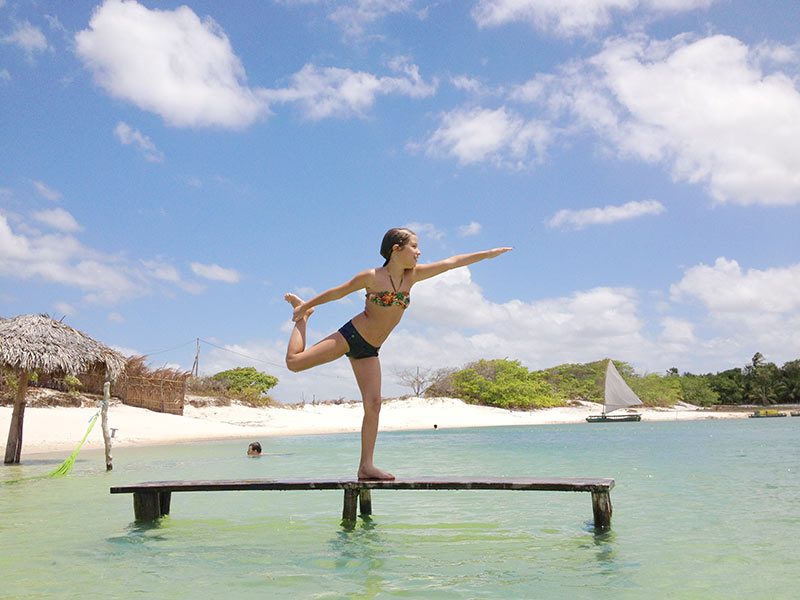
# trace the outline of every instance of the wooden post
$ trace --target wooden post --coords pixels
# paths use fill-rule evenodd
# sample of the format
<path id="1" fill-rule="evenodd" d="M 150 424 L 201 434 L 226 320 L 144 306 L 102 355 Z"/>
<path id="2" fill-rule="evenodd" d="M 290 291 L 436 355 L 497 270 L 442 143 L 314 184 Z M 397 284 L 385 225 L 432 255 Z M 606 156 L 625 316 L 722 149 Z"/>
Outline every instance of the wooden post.
<path id="1" fill-rule="evenodd" d="M 171 497 L 171 492 L 165 491 L 167 492 L 159 492 L 159 516 L 169 515 L 170 511 Z"/>
<path id="2" fill-rule="evenodd" d="M 359 492 L 359 498 L 360 514 L 363 516 L 370 516 L 372 513 L 371 494 L 371 490 L 367 488 L 361 488 Z"/>
<path id="3" fill-rule="evenodd" d="M 356 522 L 356 517 L 358 494 L 359 489 L 348 488 L 344 488 L 344 501 L 342 517 L 343 521 Z"/>
<path id="4" fill-rule="evenodd" d="M 161 509 L 160 496 L 159 492 L 135 492 L 133 496 L 134 512 L 136 521 L 153 521 L 157 519 L 161 516 Z"/>
<path id="5" fill-rule="evenodd" d="M 23 433 L 24 414 L 26 405 L 26 400 L 25 398 L 30 374 L 25 371 L 19 371 L 17 392 L 11 418 L 4 459 L 4 464 L 17 464 L 20 462 Z"/>
<path id="6" fill-rule="evenodd" d="M 113 469 L 111 450 L 111 439 L 108 426 L 108 406 L 110 399 L 110 382 L 106 381 L 103 387 L 103 391 L 104 397 L 101 406 L 101 418 L 102 432 L 104 441 L 105 455 L 106 470 L 109 471 Z"/>
<path id="7" fill-rule="evenodd" d="M 612 513 L 612 505 L 610 499 L 610 493 L 607 491 L 600 491 L 598 492 L 592 492 L 592 503 L 594 519 L 594 525 L 596 530 L 604 530 L 610 528 Z"/>

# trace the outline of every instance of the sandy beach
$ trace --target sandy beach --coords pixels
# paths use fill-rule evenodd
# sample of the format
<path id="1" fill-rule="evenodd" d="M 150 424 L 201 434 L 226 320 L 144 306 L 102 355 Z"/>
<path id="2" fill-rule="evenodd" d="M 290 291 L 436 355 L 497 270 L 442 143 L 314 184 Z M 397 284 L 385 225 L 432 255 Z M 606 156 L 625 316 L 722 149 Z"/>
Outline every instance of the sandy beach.
<path id="1" fill-rule="evenodd" d="M 115 429 L 112 446 L 153 445 L 240 438 L 264 439 L 272 436 L 356 432 L 360 430 L 362 410 L 358 403 L 304 405 L 296 408 L 252 408 L 241 405 L 193 407 L 187 403 L 183 416 L 170 415 L 127 406 L 113 400 L 109 410 L 109 427 Z M 413 398 L 385 401 L 381 413 L 381 431 L 429 429 L 435 425 L 442 429 L 453 428 L 571 423 L 584 423 L 587 415 L 600 413 L 600 405 L 586 402 L 581 405 L 529 411 L 515 411 L 467 404 L 460 400 L 449 398 Z M 23 455 L 64 451 L 73 449 L 83 435 L 97 408 L 27 407 L 25 413 Z M 746 418 L 746 412 L 703 411 L 691 406 L 682 405 L 672 409 L 641 408 L 642 422 L 672 420 Z M 102 448 L 103 442 L 99 421 L 87 439 L 84 448 Z M 12 410 L 10 406 L 0 407 L 0 431 L 4 437 L 8 429 Z"/>

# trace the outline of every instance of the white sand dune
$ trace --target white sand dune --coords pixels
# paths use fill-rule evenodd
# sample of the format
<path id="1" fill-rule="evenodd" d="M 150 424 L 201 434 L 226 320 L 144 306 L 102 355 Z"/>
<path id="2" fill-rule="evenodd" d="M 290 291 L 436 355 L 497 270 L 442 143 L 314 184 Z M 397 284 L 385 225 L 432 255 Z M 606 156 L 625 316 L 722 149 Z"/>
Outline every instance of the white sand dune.
<path id="1" fill-rule="evenodd" d="M 356 403 L 306 405 L 296 408 L 252 408 L 236 404 L 225 407 L 207 407 L 197 408 L 187 405 L 183 416 L 158 413 L 113 402 L 109 409 L 109 427 L 116 429 L 112 446 L 150 445 L 237 438 L 263 439 L 269 436 L 353 432 L 361 430 L 362 407 Z M 413 398 L 385 401 L 381 412 L 381 431 L 439 428 L 451 428 L 568 423 L 585 423 L 585 416 L 600 413 L 600 405 L 585 402 L 575 406 L 526 411 L 515 411 L 467 404 L 457 399 L 445 398 Z M 24 418 L 23 455 L 71 450 L 82 437 L 97 408 L 47 408 L 27 407 Z M 672 409 L 641 409 L 642 421 L 701 419 L 742 418 L 748 415 L 744 412 L 701 411 L 691 406 L 683 405 Z M 12 412 L 11 406 L 0 407 L 0 436 L 5 440 Z M 85 448 L 102 448 L 103 442 L 99 421 L 87 439 Z"/>

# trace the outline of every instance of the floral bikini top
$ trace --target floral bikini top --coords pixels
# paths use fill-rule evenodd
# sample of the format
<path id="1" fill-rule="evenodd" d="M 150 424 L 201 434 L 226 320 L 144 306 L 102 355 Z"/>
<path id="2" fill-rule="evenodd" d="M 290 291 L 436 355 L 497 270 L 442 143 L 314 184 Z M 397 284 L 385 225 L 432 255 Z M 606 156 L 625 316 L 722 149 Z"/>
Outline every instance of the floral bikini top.
<path id="1" fill-rule="evenodd" d="M 410 293 L 398 291 L 385 290 L 387 291 L 373 292 L 367 292 L 366 295 L 367 300 L 379 306 L 385 307 L 398 306 L 402 307 L 404 309 L 408 307 L 410 303 Z"/>
<path id="2" fill-rule="evenodd" d="M 404 309 L 408 308 L 410 301 L 410 293 L 396 290 L 402 286 L 404 275 L 401 278 L 399 285 L 395 286 L 390 274 L 389 276 L 390 282 L 392 286 L 393 290 L 388 290 L 376 292 L 366 292 L 366 300 L 380 306 L 385 307 L 398 306 Z"/>

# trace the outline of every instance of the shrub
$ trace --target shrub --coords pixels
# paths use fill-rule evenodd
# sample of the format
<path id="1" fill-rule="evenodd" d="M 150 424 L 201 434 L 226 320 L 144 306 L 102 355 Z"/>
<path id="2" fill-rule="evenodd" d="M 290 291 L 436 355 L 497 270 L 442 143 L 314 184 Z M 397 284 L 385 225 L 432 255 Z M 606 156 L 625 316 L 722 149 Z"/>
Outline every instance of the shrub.
<path id="1" fill-rule="evenodd" d="M 241 367 L 220 372 L 212 376 L 211 380 L 221 383 L 225 387 L 226 395 L 233 397 L 250 406 L 267 406 L 275 404 L 274 400 L 267 395 L 268 391 L 278 383 L 278 378 L 258 371 L 252 367 Z"/>
<path id="2" fill-rule="evenodd" d="M 506 408 L 541 408 L 564 405 L 562 401 L 556 398 L 551 387 L 540 373 L 532 373 L 518 361 L 503 359 L 481 360 L 470 364 L 452 375 L 452 381 L 456 396 L 468 402 Z"/>

